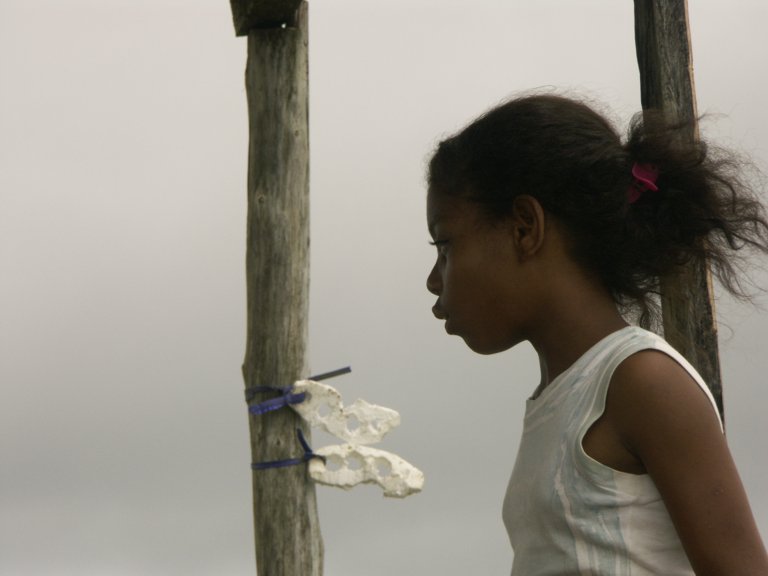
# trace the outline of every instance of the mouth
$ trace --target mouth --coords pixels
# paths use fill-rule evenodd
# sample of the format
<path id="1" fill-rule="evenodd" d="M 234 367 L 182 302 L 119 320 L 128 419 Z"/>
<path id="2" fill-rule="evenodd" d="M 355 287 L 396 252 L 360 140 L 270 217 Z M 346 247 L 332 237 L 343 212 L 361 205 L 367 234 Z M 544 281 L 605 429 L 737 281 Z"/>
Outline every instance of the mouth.
<path id="1" fill-rule="evenodd" d="M 432 312 L 435 317 L 439 320 L 445 320 L 448 318 L 447 317 L 444 311 L 443 311 L 437 304 L 432 307 Z"/>

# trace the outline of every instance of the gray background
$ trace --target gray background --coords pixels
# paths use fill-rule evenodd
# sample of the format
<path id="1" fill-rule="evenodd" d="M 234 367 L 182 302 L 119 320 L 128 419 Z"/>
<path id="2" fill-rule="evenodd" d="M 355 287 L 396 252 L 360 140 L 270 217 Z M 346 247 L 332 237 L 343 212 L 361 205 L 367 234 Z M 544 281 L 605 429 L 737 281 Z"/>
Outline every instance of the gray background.
<path id="1" fill-rule="evenodd" d="M 239 370 L 244 348 L 244 253 L 247 122 L 243 79 L 247 41 L 234 38 L 226 0 L 1 0 L 0 13 L 0 575 L 253 575 L 247 418 Z M 311 8 L 312 277 L 310 342 L 312 369 L 317 372 L 351 364 L 354 373 L 334 381 L 349 402 L 358 397 L 400 410 L 404 422 L 381 444 L 424 469 L 426 491 L 404 501 L 387 500 L 372 486 L 345 492 L 318 487 L 328 575 L 507 574 L 511 558 L 500 516 L 501 500 L 516 451 L 524 400 L 538 382 L 536 358 L 527 344 L 495 357 L 476 357 L 430 316 L 431 297 L 423 286 L 433 258 L 424 222 L 424 161 L 437 140 L 513 92 L 546 85 L 597 98 L 621 125 L 639 108 L 631 3 L 612 0 L 313 0 Z M 690 2 L 699 109 L 711 114 L 703 133 L 751 154 L 765 170 L 768 158 L 766 4 L 759 0 Z M 768 456 L 766 452 L 766 311 L 723 298 L 718 302 L 729 438 L 763 535 L 768 537 Z M 315 434 L 317 447 L 332 440 Z"/>

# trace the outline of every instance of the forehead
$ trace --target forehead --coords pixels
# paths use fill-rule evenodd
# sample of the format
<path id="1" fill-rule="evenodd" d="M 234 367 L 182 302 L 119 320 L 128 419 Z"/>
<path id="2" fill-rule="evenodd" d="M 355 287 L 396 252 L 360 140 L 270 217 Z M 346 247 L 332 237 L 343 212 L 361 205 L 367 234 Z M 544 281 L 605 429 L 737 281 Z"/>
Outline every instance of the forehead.
<path id="1" fill-rule="evenodd" d="M 427 195 L 427 223 L 429 232 L 434 236 L 436 226 L 443 226 L 460 224 L 476 224 L 480 215 L 478 207 L 473 203 L 464 199 L 445 195 L 429 191 Z"/>

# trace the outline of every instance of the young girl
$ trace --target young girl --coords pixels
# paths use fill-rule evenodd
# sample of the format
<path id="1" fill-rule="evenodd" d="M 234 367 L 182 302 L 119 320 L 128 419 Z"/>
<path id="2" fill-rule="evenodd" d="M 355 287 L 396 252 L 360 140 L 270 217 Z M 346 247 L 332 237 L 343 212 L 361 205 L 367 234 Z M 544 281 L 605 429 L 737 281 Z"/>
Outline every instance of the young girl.
<path id="1" fill-rule="evenodd" d="M 514 553 L 512 575 L 768 575 L 768 559 L 728 448 L 713 397 L 695 370 L 663 339 L 624 320 L 633 309 L 646 327 L 654 317 L 658 278 L 695 259 L 707 258 L 726 287 L 735 292 L 738 285 L 731 253 L 745 246 L 768 252 L 768 224 L 760 204 L 734 174 L 735 163 L 712 158 L 704 144 L 681 137 L 689 127 L 665 125 L 661 117 L 648 114 L 633 121 L 625 144 L 607 120 L 582 103 L 554 95 L 535 95 L 512 100 L 492 109 L 454 136 L 440 143 L 429 165 L 427 212 L 429 229 L 438 257 L 426 285 L 437 298 L 432 313 L 477 353 L 492 354 L 529 340 L 539 355 L 542 381 L 527 403 L 523 436 L 502 511 Z"/>

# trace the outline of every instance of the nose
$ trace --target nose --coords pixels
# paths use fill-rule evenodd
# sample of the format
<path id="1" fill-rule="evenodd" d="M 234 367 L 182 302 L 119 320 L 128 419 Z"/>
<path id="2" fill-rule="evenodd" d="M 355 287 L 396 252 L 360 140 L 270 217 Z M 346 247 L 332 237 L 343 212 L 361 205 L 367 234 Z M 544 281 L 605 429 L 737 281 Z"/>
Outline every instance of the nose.
<path id="1" fill-rule="evenodd" d="M 440 275 L 437 269 L 437 264 L 435 264 L 429 274 L 427 278 L 426 286 L 429 292 L 435 295 L 439 295 L 440 293 L 442 284 Z"/>

